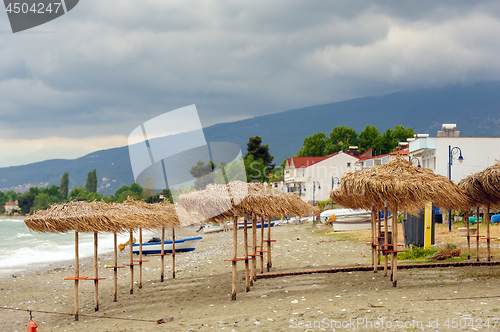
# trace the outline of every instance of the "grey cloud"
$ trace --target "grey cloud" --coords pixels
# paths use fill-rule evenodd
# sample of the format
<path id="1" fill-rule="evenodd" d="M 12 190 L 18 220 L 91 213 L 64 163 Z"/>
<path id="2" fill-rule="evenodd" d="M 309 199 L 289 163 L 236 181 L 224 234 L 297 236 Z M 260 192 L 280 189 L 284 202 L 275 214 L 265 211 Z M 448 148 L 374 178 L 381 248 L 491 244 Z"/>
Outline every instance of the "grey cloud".
<path id="1" fill-rule="evenodd" d="M 500 78 L 498 60 L 499 40 L 488 31 L 499 31 L 499 10 L 496 2 L 443 1 L 438 3 L 427 1 L 384 2 L 344 1 L 202 1 L 195 6 L 184 1 L 152 1 L 109 0 L 82 2 L 68 14 L 42 28 L 57 31 L 53 34 L 0 35 L 0 114 L 4 122 L 0 123 L 0 136 L 13 132 L 3 130 L 16 125 L 18 134 L 31 138 L 57 134 L 72 138 L 101 135 L 127 135 L 140 123 L 168 111 L 192 104 L 197 104 L 203 126 L 295 108 L 373 94 L 382 94 L 400 90 Z"/>

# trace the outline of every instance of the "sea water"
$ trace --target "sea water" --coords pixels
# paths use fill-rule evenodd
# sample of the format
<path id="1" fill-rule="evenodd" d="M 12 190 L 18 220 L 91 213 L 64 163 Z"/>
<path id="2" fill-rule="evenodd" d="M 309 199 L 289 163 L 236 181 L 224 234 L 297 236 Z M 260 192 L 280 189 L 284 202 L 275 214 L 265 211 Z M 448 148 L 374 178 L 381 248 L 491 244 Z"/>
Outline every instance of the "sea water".
<path id="1" fill-rule="evenodd" d="M 16 218 L 0 217 L 0 277 L 12 274 L 15 272 L 29 269 L 35 267 L 41 267 L 57 261 L 70 260 L 74 260 L 75 256 L 75 243 L 74 232 L 70 232 L 62 234 L 30 232 L 22 218 Z M 84 257 L 93 256 L 93 233 L 79 233 L 79 257 Z M 98 254 L 113 251 L 113 234 L 99 234 L 98 241 Z M 125 243 L 128 239 L 126 235 L 118 235 L 118 243 Z"/>

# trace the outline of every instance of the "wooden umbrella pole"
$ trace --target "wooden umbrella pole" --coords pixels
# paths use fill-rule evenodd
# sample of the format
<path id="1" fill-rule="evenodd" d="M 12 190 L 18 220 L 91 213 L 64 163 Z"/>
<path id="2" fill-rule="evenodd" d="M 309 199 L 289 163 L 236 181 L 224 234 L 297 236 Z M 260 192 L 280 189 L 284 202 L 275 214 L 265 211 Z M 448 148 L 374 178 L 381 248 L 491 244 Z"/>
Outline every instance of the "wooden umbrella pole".
<path id="1" fill-rule="evenodd" d="M 490 238 L 490 206 L 489 204 L 486 206 L 486 210 L 484 216 L 484 222 L 486 223 L 487 227 L 487 261 L 491 261 L 491 257 Z"/>
<path id="2" fill-rule="evenodd" d="M 384 255 L 385 259 L 384 266 L 384 277 L 387 277 L 388 269 L 388 254 L 387 252 L 389 248 L 388 245 L 388 239 L 389 241 L 388 232 L 388 211 L 387 204 L 385 205 L 384 214 L 384 227 L 385 231 L 384 238 Z"/>
<path id="3" fill-rule="evenodd" d="M 263 274 L 264 272 L 264 232 L 264 216 L 262 216 L 261 223 L 261 236 L 260 255 L 260 273 Z"/>
<path id="4" fill-rule="evenodd" d="M 233 226 L 233 247 L 232 268 L 232 293 L 231 298 L 232 300 L 236 300 L 236 296 L 237 276 L 236 264 L 237 262 L 237 241 L 238 221 L 238 217 L 236 212 L 235 211 Z"/>
<path id="5" fill-rule="evenodd" d="M 175 268 L 176 270 L 175 263 L 175 255 L 176 257 L 175 248 L 175 229 L 176 228 L 172 227 L 172 276 L 175 280 Z"/>
<path id="6" fill-rule="evenodd" d="M 245 276 L 246 288 L 246 292 L 250 292 L 250 288 L 251 284 L 253 287 L 253 282 L 250 278 L 249 273 L 249 269 L 248 248 L 248 238 L 247 229 L 248 215 L 245 215 L 244 220 L 244 245 L 245 265 Z"/>
<path id="7" fill-rule="evenodd" d="M 98 287 L 98 235 L 97 231 L 94 231 L 94 287 L 95 292 L 94 296 L 95 304 L 95 311 L 99 311 Z"/>
<path id="8" fill-rule="evenodd" d="M 134 265 L 133 258 L 133 230 L 130 230 L 130 240 L 129 244 L 130 248 L 130 294 L 133 294 L 133 275 L 134 273 L 133 269 Z"/>
<path id="9" fill-rule="evenodd" d="M 392 262 L 393 260 L 392 270 L 391 268 L 393 278 L 392 279 L 393 283 L 393 287 L 397 287 L 397 253 L 398 245 L 397 247 L 398 239 L 398 227 L 397 208 L 397 204 L 394 205 L 393 216 L 393 257 Z"/>
<path id="10" fill-rule="evenodd" d="M 381 215 L 379 210 L 377 213 L 378 218 L 378 222 L 377 241 L 377 249 L 380 249 L 381 239 Z M 377 250 L 377 265 L 380 266 L 380 260 L 381 254 L 380 250 Z"/>
<path id="11" fill-rule="evenodd" d="M 114 267 L 113 265 L 114 273 L 114 287 L 113 302 L 117 302 L 117 274 L 118 266 L 117 268 L 118 263 L 117 246 L 118 245 L 117 240 L 117 234 L 118 233 L 114 232 Z"/>
<path id="12" fill-rule="evenodd" d="M 480 211 L 479 205 L 478 207 L 477 205 L 476 216 L 476 229 L 477 227 L 476 234 L 476 260 L 479 261 L 479 232 L 480 228 L 479 221 L 480 215 L 479 217 Z"/>
<path id="13" fill-rule="evenodd" d="M 142 257 L 142 228 L 140 228 L 139 231 L 139 282 L 138 286 L 140 290 L 142 287 L 142 262 L 143 258 Z"/>
<path id="14" fill-rule="evenodd" d="M 467 259 L 470 260 L 470 233 L 469 216 L 469 211 L 467 210 L 464 214 L 465 221 L 467 230 Z"/>
<path id="15" fill-rule="evenodd" d="M 271 264 L 272 266 L 271 259 L 271 216 L 268 216 L 268 232 L 267 251 L 267 272 L 270 272 Z"/>
<path id="16" fill-rule="evenodd" d="M 79 275 L 79 248 L 78 231 L 75 231 L 75 284 L 74 288 L 75 302 L 75 321 L 78 321 L 79 319 L 78 297 Z"/>
<path id="17" fill-rule="evenodd" d="M 166 228 L 162 227 L 162 231 L 161 246 L 161 282 L 164 282 L 164 251 L 165 233 L 165 229 Z"/>
<path id="18" fill-rule="evenodd" d="M 377 271 L 376 252 L 376 222 L 375 211 L 372 207 L 371 216 L 371 223 L 372 243 L 371 242 L 372 249 L 372 264 L 374 272 L 375 274 Z"/>
<path id="19" fill-rule="evenodd" d="M 257 280 L 256 276 L 257 264 L 256 266 L 257 259 L 256 250 L 257 242 L 256 223 L 257 217 L 258 216 L 254 215 L 252 221 L 252 253 L 253 257 L 252 268 L 252 276 L 253 282 Z"/>

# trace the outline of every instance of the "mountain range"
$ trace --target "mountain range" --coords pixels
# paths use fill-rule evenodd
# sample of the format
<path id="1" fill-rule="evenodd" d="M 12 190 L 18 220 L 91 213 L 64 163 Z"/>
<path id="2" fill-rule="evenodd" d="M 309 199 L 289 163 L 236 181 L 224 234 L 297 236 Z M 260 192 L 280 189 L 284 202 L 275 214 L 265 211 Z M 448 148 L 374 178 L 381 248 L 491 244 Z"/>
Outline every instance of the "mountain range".
<path id="1" fill-rule="evenodd" d="M 261 136 L 263 144 L 268 144 L 275 163 L 279 165 L 284 159 L 295 155 L 302 146 L 304 138 L 318 132 L 324 132 L 327 136 L 334 127 L 342 125 L 354 128 L 359 134 L 366 125 L 374 125 L 382 133 L 388 128 L 394 128 L 395 124 L 414 128 L 415 132 L 435 135 L 443 123 L 456 123 L 461 136 L 500 136 L 500 81 L 477 83 L 469 86 L 453 85 L 442 88 L 398 92 L 380 96 L 372 96 L 291 110 L 228 123 L 223 123 L 204 128 L 205 137 L 208 142 L 232 142 L 240 146 L 242 153 L 246 154 L 246 145 L 251 136 Z M 59 185 L 62 174 L 68 171 L 70 176 L 70 188 L 85 183 L 88 172 L 96 168 L 99 180 L 98 191 L 103 194 L 111 194 L 123 185 L 130 185 L 134 180 L 127 146 L 97 151 L 73 160 L 55 159 L 25 165 L 0 168 L 0 190 L 4 191 L 16 188 L 16 191 L 24 191 L 30 186 Z"/>

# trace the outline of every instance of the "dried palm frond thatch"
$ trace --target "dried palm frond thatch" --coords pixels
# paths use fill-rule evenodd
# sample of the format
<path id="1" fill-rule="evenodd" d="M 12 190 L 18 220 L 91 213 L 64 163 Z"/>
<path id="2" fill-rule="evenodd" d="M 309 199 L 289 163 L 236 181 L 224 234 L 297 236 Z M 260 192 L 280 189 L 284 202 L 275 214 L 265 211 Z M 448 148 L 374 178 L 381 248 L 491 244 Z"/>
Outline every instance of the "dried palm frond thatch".
<path id="1" fill-rule="evenodd" d="M 225 218 L 232 217 L 236 211 L 240 216 L 245 214 L 252 215 L 278 217 L 282 215 L 309 215 L 312 211 L 313 207 L 303 201 L 295 195 L 288 193 L 284 193 L 258 183 L 252 183 L 248 184 L 240 181 L 232 181 L 226 185 L 214 184 L 208 185 L 205 190 L 192 193 L 180 196 L 180 204 L 188 211 L 193 211 L 198 213 L 208 220 L 217 222 Z"/>
<path id="2" fill-rule="evenodd" d="M 494 206 L 500 205 L 500 163 L 496 163 L 493 165 L 488 167 L 482 171 L 469 176 L 460 181 L 458 185 L 466 192 L 471 202 L 471 206 L 489 205 Z"/>
<path id="3" fill-rule="evenodd" d="M 446 209 L 454 209 L 468 205 L 468 200 L 465 194 L 459 187 L 446 177 L 434 174 L 430 169 L 416 167 L 410 162 L 401 157 L 397 157 L 388 163 L 376 166 L 369 170 L 346 173 L 342 178 L 340 186 L 337 190 L 332 191 L 330 196 L 333 201 L 345 207 L 357 209 L 374 209 L 382 210 L 386 202 L 391 206 L 397 204 L 399 210 L 412 213 L 418 212 L 430 201 L 439 208 Z"/>
<path id="4" fill-rule="evenodd" d="M 33 231 L 42 232 L 62 233 L 74 230 L 81 232 L 123 232 L 132 229 L 141 228 L 152 229 L 160 227 L 164 224 L 172 225 L 176 223 L 172 215 L 160 209 L 143 202 L 128 200 L 121 204 L 114 203 L 110 204 L 98 201 L 92 202 L 73 201 L 68 203 L 52 205 L 49 209 L 39 211 L 33 215 L 26 218 L 24 221 L 28 228 Z"/>

